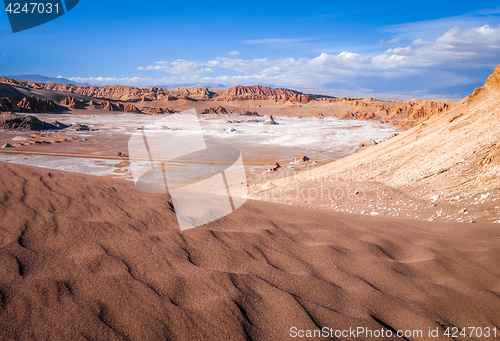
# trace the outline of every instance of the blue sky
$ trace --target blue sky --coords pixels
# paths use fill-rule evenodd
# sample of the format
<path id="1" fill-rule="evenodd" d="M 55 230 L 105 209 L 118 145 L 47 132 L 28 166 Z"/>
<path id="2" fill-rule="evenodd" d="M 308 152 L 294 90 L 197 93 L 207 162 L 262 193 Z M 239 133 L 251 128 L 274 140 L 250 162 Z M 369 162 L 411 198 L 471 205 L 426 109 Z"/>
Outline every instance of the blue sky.
<path id="1" fill-rule="evenodd" d="M 201 84 L 248 85 L 259 84 L 289 87 L 303 91 L 342 96 L 357 96 L 387 98 L 461 98 L 483 82 L 500 62 L 500 8 L 497 1 L 389 1 L 325 2 L 259 1 L 254 2 L 222 1 L 215 2 L 143 1 L 81 1 L 72 11 L 53 21 L 30 30 L 12 34 L 6 13 L 0 15 L 0 75 L 38 74 L 63 77 L 96 85 L 119 84 L 142 86 L 159 85 Z"/>

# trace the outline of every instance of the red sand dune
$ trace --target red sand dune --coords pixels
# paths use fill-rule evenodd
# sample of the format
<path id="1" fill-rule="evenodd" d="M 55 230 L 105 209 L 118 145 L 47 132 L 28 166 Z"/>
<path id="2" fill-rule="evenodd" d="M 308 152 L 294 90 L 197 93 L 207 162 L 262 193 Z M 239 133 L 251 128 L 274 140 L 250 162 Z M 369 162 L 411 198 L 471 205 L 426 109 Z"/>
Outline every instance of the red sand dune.
<path id="1" fill-rule="evenodd" d="M 141 194 L 129 182 L 4 163 L 0 165 L 0 340 L 288 340 L 291 327 L 302 329 L 364 327 L 374 329 L 422 329 L 425 335 L 429 328 L 443 330 L 448 326 L 494 327 L 500 325 L 500 246 L 498 228 L 492 224 L 445 224 L 366 217 L 261 202 L 249 201 L 240 209 L 229 216 L 199 228 L 180 233 L 168 195 Z"/>

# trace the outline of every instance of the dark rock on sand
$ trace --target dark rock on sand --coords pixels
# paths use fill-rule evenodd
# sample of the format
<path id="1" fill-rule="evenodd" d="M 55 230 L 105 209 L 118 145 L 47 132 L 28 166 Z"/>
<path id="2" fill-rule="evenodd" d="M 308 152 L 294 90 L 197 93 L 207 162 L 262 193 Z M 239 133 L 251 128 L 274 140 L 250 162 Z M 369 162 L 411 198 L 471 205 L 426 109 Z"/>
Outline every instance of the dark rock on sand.
<path id="1" fill-rule="evenodd" d="M 58 121 L 56 121 L 52 124 L 58 129 L 64 129 L 69 127 L 69 125 L 63 123 Z"/>
<path id="2" fill-rule="evenodd" d="M 361 143 L 358 146 L 359 148 L 371 146 L 377 145 L 379 143 L 374 140 L 369 140 L 369 141 Z"/>
<path id="3" fill-rule="evenodd" d="M 92 129 L 86 125 L 77 123 L 72 125 L 68 128 L 77 131 L 88 131 Z"/>
<path id="4" fill-rule="evenodd" d="M 18 114 L 14 113 L 4 113 L 0 115 L 0 129 L 15 130 L 23 130 L 34 131 L 45 130 L 56 129 L 57 127 L 49 123 L 42 121 L 35 117 L 31 115 Z"/>
<path id="5" fill-rule="evenodd" d="M 225 115 L 227 114 L 231 115 L 252 116 L 260 116 L 257 112 L 253 112 L 246 110 L 242 109 L 230 108 L 226 108 L 222 106 L 215 106 L 217 107 L 213 107 L 202 110 L 198 112 L 199 115 L 208 114 L 221 114 Z"/>
<path id="6" fill-rule="evenodd" d="M 270 116 L 270 119 L 262 124 L 269 125 L 278 125 L 279 123 L 274 120 L 273 116 Z"/>
<path id="7" fill-rule="evenodd" d="M 13 105 L 9 98 L 5 97 L 0 97 L 0 111 L 9 111 L 13 110 Z"/>

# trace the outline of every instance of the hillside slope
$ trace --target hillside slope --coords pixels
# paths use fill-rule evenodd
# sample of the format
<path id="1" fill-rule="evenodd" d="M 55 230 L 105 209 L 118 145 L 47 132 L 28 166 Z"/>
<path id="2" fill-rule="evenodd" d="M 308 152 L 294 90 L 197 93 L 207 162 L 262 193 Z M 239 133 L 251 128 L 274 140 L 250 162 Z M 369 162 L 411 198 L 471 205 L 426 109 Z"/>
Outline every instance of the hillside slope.
<path id="1" fill-rule="evenodd" d="M 493 203 L 499 195 L 500 179 L 500 65 L 482 87 L 450 109 L 434 116 L 410 130 L 396 137 L 340 160 L 299 175 L 278 180 L 269 184 L 264 188 L 276 192 L 268 197 L 280 197 L 280 189 L 292 186 L 317 186 L 333 183 L 339 179 L 356 182 L 361 189 L 375 183 L 377 187 L 386 186 L 386 190 L 396 190 L 417 199 L 435 203 L 468 200 L 461 205 L 466 208 L 473 202 L 490 203 L 492 208 L 496 208 Z M 492 214 L 500 215 L 492 210 Z"/>

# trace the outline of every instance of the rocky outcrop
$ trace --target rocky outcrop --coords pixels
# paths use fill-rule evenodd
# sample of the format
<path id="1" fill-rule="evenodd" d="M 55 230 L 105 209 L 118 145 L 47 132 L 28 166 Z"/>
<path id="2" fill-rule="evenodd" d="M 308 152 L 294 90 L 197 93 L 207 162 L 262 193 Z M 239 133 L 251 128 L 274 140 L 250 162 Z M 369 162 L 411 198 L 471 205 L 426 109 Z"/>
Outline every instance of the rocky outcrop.
<path id="1" fill-rule="evenodd" d="M 53 125 L 42 121 L 35 117 L 30 115 L 19 114 L 13 113 L 4 113 L 0 115 L 0 129 L 17 130 L 35 131 L 52 129 L 56 128 Z"/>
<path id="2" fill-rule="evenodd" d="M 360 143 L 358 146 L 360 148 L 371 146 L 377 145 L 379 143 L 374 140 L 368 140 L 370 141 Z"/>
<path id="3" fill-rule="evenodd" d="M 408 129 L 428 119 L 433 116 L 440 114 L 449 108 L 449 104 L 425 100 L 395 101 L 380 101 L 372 99 L 361 100 L 357 99 L 350 101 L 347 99 L 342 99 L 339 103 L 343 106 L 353 107 L 360 110 L 354 112 L 349 110 L 343 112 L 335 115 L 339 119 L 373 120 L 393 125 L 403 130 Z"/>
<path id="4" fill-rule="evenodd" d="M 474 90 L 474 92 L 462 100 L 461 103 L 466 103 L 471 101 L 478 97 L 481 94 L 483 94 L 487 92 L 493 91 L 497 94 L 500 90 L 500 64 L 488 78 L 483 86 Z"/>
<path id="5" fill-rule="evenodd" d="M 142 113 L 142 111 L 132 104 L 128 103 L 124 104 L 120 104 L 118 105 L 119 111 L 121 111 L 129 113 Z"/>
<path id="6" fill-rule="evenodd" d="M 355 114 L 357 120 L 380 120 L 381 118 L 380 116 L 375 113 L 371 112 L 360 112 Z"/>
<path id="7" fill-rule="evenodd" d="M 264 122 L 263 124 L 268 125 L 278 125 L 279 123 L 274 120 L 273 115 L 272 117 L 271 115 L 269 120 Z"/>
<path id="8" fill-rule="evenodd" d="M 283 98 L 276 98 L 279 99 L 283 99 L 292 102 L 304 103 L 308 103 L 316 99 L 316 96 L 308 94 L 297 94 L 292 96 Z"/>
<path id="9" fill-rule="evenodd" d="M 484 88 L 488 89 L 489 90 L 496 90 L 496 91 L 500 90 L 500 65 L 498 66 L 497 66 L 493 73 L 493 74 L 490 75 L 485 83 Z"/>
<path id="10" fill-rule="evenodd" d="M 254 112 L 242 109 L 238 109 L 232 108 L 230 110 L 231 114 L 235 115 L 246 116 L 262 116 L 255 111 Z"/>
<path id="11" fill-rule="evenodd" d="M 164 97 L 163 100 L 170 101 L 174 101 L 178 99 L 178 98 L 172 95 L 168 95 Z"/>
<path id="12" fill-rule="evenodd" d="M 411 100 L 407 101 L 389 100 L 381 100 L 370 98 L 365 99 L 361 98 L 340 98 L 318 97 L 316 99 L 323 102 L 335 103 L 345 108 L 348 107 L 353 108 L 333 115 L 340 119 L 375 120 L 390 124 L 402 129 L 408 129 L 428 119 L 433 116 L 440 114 L 450 108 L 450 103 L 445 103 L 423 100 Z"/>
<path id="13" fill-rule="evenodd" d="M 180 111 L 174 109 L 168 108 L 150 108 L 144 111 L 147 113 L 152 114 L 167 114 L 176 113 Z"/>
<path id="14" fill-rule="evenodd" d="M 92 129 L 86 125 L 78 123 L 77 123 L 70 126 L 69 129 L 77 131 L 88 131 Z"/>
<path id="15" fill-rule="evenodd" d="M 379 106 L 366 103 L 361 100 L 349 99 L 343 99 L 341 102 L 342 105 L 347 106 L 353 107 L 370 108 L 377 109 L 381 107 Z"/>
<path id="16" fill-rule="evenodd" d="M 242 109 L 230 108 L 226 108 L 222 106 L 215 106 L 217 107 L 213 107 L 202 110 L 198 112 L 199 115 L 210 114 L 234 115 L 249 116 L 260 116 L 257 112 L 253 112 Z"/>
<path id="17" fill-rule="evenodd" d="M 13 105 L 9 98 L 5 97 L 0 97 L 0 111 L 12 111 L 14 106 Z"/>
<path id="18" fill-rule="evenodd" d="M 23 99 L 16 105 L 24 111 L 35 112 L 51 112 L 55 110 L 57 106 L 53 101 L 44 99 L 39 99 L 34 96 L 30 96 Z"/>
<path id="19" fill-rule="evenodd" d="M 166 113 L 163 108 L 152 108 L 154 109 L 150 109 L 147 111 L 145 112 L 152 114 L 164 114 Z"/>
<path id="20" fill-rule="evenodd" d="M 104 110 L 111 111 L 118 111 L 118 110 L 117 106 L 112 103 L 108 101 L 102 103 L 102 107 Z"/>
<path id="21" fill-rule="evenodd" d="M 407 101 L 408 105 L 402 105 L 398 108 L 397 106 L 388 108 L 389 116 L 391 118 L 397 118 L 402 114 L 406 116 L 406 118 L 420 122 L 423 121 L 420 119 L 427 119 L 430 117 L 441 113 L 450 107 L 450 105 L 446 103 L 440 103 L 432 101 L 424 100 L 419 100 L 418 102 L 412 101 Z M 397 109 L 401 109 L 399 113 Z"/>
<path id="22" fill-rule="evenodd" d="M 277 171 L 281 168 L 283 167 L 277 162 L 275 162 L 275 163 L 271 168 L 267 169 L 267 172 L 273 172 Z"/>
<path id="23" fill-rule="evenodd" d="M 353 113 L 349 111 L 346 111 L 344 112 L 338 116 L 336 117 L 343 120 L 351 119 L 355 119 L 356 118 L 354 114 L 355 113 Z"/>
<path id="24" fill-rule="evenodd" d="M 378 114 L 371 112 L 357 112 L 359 111 L 354 112 L 346 111 L 341 114 L 337 116 L 337 118 L 345 120 L 351 119 L 362 120 L 381 120 L 382 118 Z"/>
<path id="25" fill-rule="evenodd" d="M 222 92 L 221 96 L 240 96 L 255 95 L 265 97 L 290 97 L 301 93 L 296 91 L 284 88 L 276 88 L 266 87 L 258 85 L 250 86 L 245 86 L 237 85 Z"/>
<path id="26" fill-rule="evenodd" d="M 176 99 L 180 100 L 193 101 L 197 101 L 197 99 L 192 98 L 186 95 L 182 95 L 176 98 Z"/>
<path id="27" fill-rule="evenodd" d="M 293 158 L 290 164 L 300 164 L 305 163 L 311 160 L 310 159 L 310 158 L 304 155 L 304 156 L 297 158 Z"/>
<path id="28" fill-rule="evenodd" d="M 225 115 L 229 114 L 228 110 L 225 107 L 221 106 L 216 106 L 218 107 L 213 107 L 209 108 L 199 111 L 198 112 L 199 115 L 210 114 L 217 114 L 217 115 L 221 114 Z"/>
<path id="29" fill-rule="evenodd" d="M 68 125 L 64 123 L 57 121 L 56 120 L 53 124 L 53 126 L 57 129 L 64 129 L 69 127 L 71 125 Z"/>
<path id="30" fill-rule="evenodd" d="M 60 103 L 72 109 L 81 109 L 83 106 L 82 102 L 79 100 L 74 99 L 76 98 L 69 96 L 71 97 L 68 97 Z"/>
<path id="31" fill-rule="evenodd" d="M 91 100 L 88 105 L 95 108 L 100 108 L 109 111 L 125 112 L 130 113 L 142 113 L 142 111 L 134 105 L 130 103 L 114 103 L 110 101 L 106 101 L 100 102 Z"/>
<path id="32" fill-rule="evenodd" d="M 238 85 L 228 89 L 219 93 L 218 101 L 250 100 L 273 100 L 278 101 L 278 100 L 294 102 L 307 103 L 316 97 L 312 95 L 303 94 L 297 91 L 284 88 L 274 88 L 257 85 L 253 86 L 244 86 Z"/>
<path id="33" fill-rule="evenodd" d="M 203 100 L 208 100 L 212 98 L 218 96 L 214 93 L 209 91 L 208 89 L 204 88 L 191 88 L 187 89 L 181 88 L 177 88 L 171 92 L 172 95 L 180 99 Z"/>

